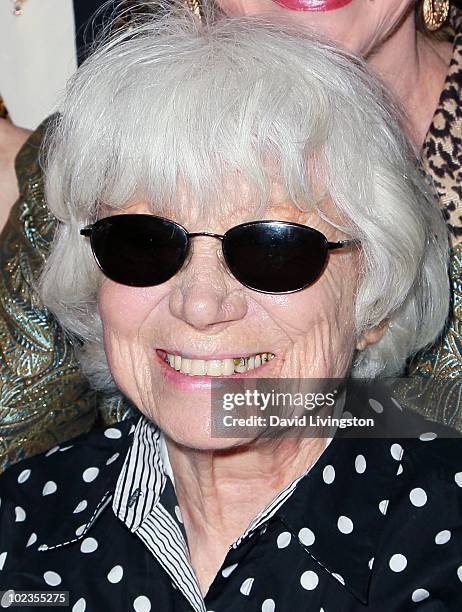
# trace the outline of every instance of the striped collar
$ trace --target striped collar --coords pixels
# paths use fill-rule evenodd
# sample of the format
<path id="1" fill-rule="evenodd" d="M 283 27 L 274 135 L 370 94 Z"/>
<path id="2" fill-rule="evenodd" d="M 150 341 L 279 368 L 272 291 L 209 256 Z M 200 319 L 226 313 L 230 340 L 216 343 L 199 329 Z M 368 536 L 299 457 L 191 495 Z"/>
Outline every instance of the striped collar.
<path id="1" fill-rule="evenodd" d="M 184 535 L 184 530 L 180 511 L 176 501 L 174 479 L 164 435 L 157 426 L 142 416 L 136 426 L 133 437 L 133 442 L 126 457 L 115 488 L 112 506 L 114 513 L 132 532 L 136 533 L 144 521 L 153 511 L 158 504 L 163 505 Z M 273 499 L 251 522 L 248 528 L 232 546 L 236 549 L 242 541 L 258 529 L 261 525 L 269 520 L 289 498 L 295 490 L 300 480 L 305 477 L 316 462 L 302 475 L 292 482 Z M 332 441 L 330 438 L 326 446 Z"/>
<path id="2" fill-rule="evenodd" d="M 142 416 L 136 426 L 133 436 L 133 442 L 129 450 L 115 487 L 112 506 L 115 515 L 134 533 L 143 541 L 170 576 L 176 587 L 180 589 L 196 611 L 205 611 L 203 599 L 195 576 L 191 566 L 185 532 L 174 489 L 174 480 L 164 436 L 159 428 Z M 268 506 L 254 518 L 242 536 L 231 546 L 236 550 L 241 543 L 271 519 L 294 492 L 298 483 L 309 471 L 305 473 L 280 492 Z"/>
<path id="3" fill-rule="evenodd" d="M 136 426 L 133 436 L 133 441 L 126 457 L 115 488 L 112 506 L 115 514 L 132 532 L 136 532 L 142 522 L 146 517 L 159 502 L 167 481 L 167 472 L 170 467 L 166 468 L 164 458 L 168 456 L 162 434 L 159 429 L 145 418 L 141 417 Z"/>
<path id="4" fill-rule="evenodd" d="M 133 437 L 133 442 L 129 450 L 115 487 L 112 506 L 114 513 L 146 546 L 169 575 L 173 583 L 183 594 L 196 612 L 205 612 L 204 601 L 195 575 L 190 563 L 188 547 L 179 509 L 174 491 L 174 480 L 164 436 L 158 427 L 142 416 L 136 426 Z"/>

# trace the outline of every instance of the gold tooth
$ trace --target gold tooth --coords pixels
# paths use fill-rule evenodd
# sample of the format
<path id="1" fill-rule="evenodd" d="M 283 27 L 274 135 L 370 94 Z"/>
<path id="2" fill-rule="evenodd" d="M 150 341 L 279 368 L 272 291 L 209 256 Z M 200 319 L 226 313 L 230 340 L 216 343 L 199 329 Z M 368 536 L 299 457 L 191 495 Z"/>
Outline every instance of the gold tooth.
<path id="1" fill-rule="evenodd" d="M 233 363 L 235 367 L 243 366 L 247 366 L 249 362 L 249 358 L 239 357 L 241 358 L 233 358 Z M 274 354 L 268 353 L 263 353 L 259 354 L 255 354 L 255 358 L 260 357 L 262 364 L 274 358 Z M 167 354 L 164 359 L 171 367 L 175 367 L 175 356 L 171 356 Z"/>

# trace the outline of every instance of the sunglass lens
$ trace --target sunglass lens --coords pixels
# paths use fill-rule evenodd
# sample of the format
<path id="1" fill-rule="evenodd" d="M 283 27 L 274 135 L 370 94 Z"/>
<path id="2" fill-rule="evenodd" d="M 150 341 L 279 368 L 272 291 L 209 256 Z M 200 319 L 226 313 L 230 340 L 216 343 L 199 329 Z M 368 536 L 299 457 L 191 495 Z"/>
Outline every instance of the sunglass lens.
<path id="1" fill-rule="evenodd" d="M 263 221 L 241 225 L 228 231 L 223 242 L 224 256 L 232 274 L 242 283 L 248 287 L 262 292 L 273 293 L 286 293 L 299 290 L 313 283 L 320 275 L 326 262 L 327 252 L 325 235 L 313 229 L 294 224 Z"/>
<path id="2" fill-rule="evenodd" d="M 121 284 L 140 287 L 157 285 L 166 282 L 180 269 L 186 259 L 188 239 L 186 234 L 181 227 L 170 221 L 149 215 L 132 215 L 119 215 L 102 219 L 94 225 L 91 237 L 92 248 L 96 259 L 104 274 L 112 280 Z"/>

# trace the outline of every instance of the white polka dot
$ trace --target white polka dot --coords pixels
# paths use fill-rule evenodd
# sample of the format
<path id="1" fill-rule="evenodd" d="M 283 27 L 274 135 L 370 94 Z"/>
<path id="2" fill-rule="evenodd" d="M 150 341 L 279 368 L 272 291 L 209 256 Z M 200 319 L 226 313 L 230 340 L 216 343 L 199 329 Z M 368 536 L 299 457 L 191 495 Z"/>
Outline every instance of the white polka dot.
<path id="1" fill-rule="evenodd" d="M 428 598 L 430 594 L 427 590 L 419 588 L 419 589 L 414 590 L 412 594 L 412 601 L 416 603 L 420 602 Z"/>
<path id="2" fill-rule="evenodd" d="M 299 531 L 298 536 L 300 542 L 306 546 L 310 546 L 314 543 L 315 539 L 315 536 L 311 529 L 304 527 Z"/>
<path id="3" fill-rule="evenodd" d="M 27 481 L 30 476 L 31 472 L 31 470 L 29 469 L 24 469 L 19 475 L 17 481 L 20 485 L 21 484 Z"/>
<path id="4" fill-rule="evenodd" d="M 42 492 L 42 496 L 44 496 L 52 494 L 56 492 L 57 490 L 57 486 L 55 482 L 53 481 L 48 481 L 44 486 Z"/>
<path id="5" fill-rule="evenodd" d="M 374 561 L 374 557 L 372 557 L 368 562 L 368 566 L 371 571 L 373 566 Z"/>
<path id="6" fill-rule="evenodd" d="M 104 431 L 105 438 L 106 437 L 110 439 L 117 439 L 121 438 L 122 434 L 120 430 L 116 428 L 109 428 Z"/>
<path id="7" fill-rule="evenodd" d="M 82 477 L 85 482 L 89 483 L 95 480 L 99 473 L 99 469 L 96 467 L 91 467 L 86 469 L 83 473 Z"/>
<path id="8" fill-rule="evenodd" d="M 350 518 L 349 518 L 345 516 L 340 516 L 337 523 L 337 526 L 340 532 L 344 534 L 350 534 L 353 530 L 353 523 Z"/>
<path id="9" fill-rule="evenodd" d="M 455 480 L 456 484 L 460 487 L 462 487 L 462 472 L 459 472 L 455 474 Z"/>
<path id="10" fill-rule="evenodd" d="M 226 578 L 232 573 L 237 566 L 238 564 L 236 563 L 229 566 L 228 566 L 222 570 L 222 576 Z"/>
<path id="11" fill-rule="evenodd" d="M 59 446 L 54 446 L 56 447 L 52 447 L 45 455 L 47 457 L 53 454 L 59 450 Z"/>
<path id="12" fill-rule="evenodd" d="M 23 508 L 19 506 L 16 506 L 15 511 L 15 522 L 22 522 L 25 520 L 26 516 L 26 514 Z"/>
<path id="13" fill-rule="evenodd" d="M 405 556 L 401 554 L 395 554 L 390 558 L 389 565 L 391 570 L 395 572 L 400 572 L 404 570 L 406 568 L 407 564 L 407 560 Z"/>
<path id="14" fill-rule="evenodd" d="M 374 399 L 369 399 L 369 404 L 374 411 L 379 414 L 383 412 L 383 407 L 381 403 Z"/>
<path id="15" fill-rule="evenodd" d="M 122 566 L 118 565 L 115 565 L 109 572 L 107 576 L 108 581 L 112 583 L 113 584 L 115 584 L 121 581 L 123 577 L 123 570 Z"/>
<path id="16" fill-rule="evenodd" d="M 136 612 L 150 612 L 151 608 L 151 603 L 147 596 L 141 595 L 136 598 L 133 603 L 133 607 L 135 611 Z"/>
<path id="17" fill-rule="evenodd" d="M 342 413 L 342 419 L 349 419 L 353 418 L 353 414 L 350 411 L 346 410 Z"/>
<path id="18" fill-rule="evenodd" d="M 72 609 L 72 612 L 85 612 L 86 608 L 86 601 L 84 598 L 80 598 L 74 605 Z"/>
<path id="19" fill-rule="evenodd" d="M 95 551 L 98 547 L 98 543 L 97 540 L 91 537 L 88 537 L 83 540 L 81 544 L 80 549 L 82 553 L 91 553 Z"/>
<path id="20" fill-rule="evenodd" d="M 254 579 L 255 578 L 246 578 L 248 579 L 244 580 L 240 587 L 240 591 L 242 595 L 248 596 L 249 595 L 253 585 Z"/>
<path id="21" fill-rule="evenodd" d="M 119 457 L 119 453 L 115 453 L 106 461 L 106 465 L 110 465 L 113 462 Z"/>
<path id="22" fill-rule="evenodd" d="M 424 441 L 431 441 L 437 438 L 437 434 L 433 432 L 425 432 L 427 433 L 423 433 L 419 436 L 419 440 Z"/>
<path id="23" fill-rule="evenodd" d="M 261 612 L 274 612 L 275 610 L 275 603 L 273 599 L 266 599 L 263 603 L 261 608 Z"/>
<path id="24" fill-rule="evenodd" d="M 403 453 L 403 449 L 401 445 L 397 443 L 395 443 L 391 445 L 390 451 L 392 456 L 394 460 L 400 461 L 402 457 Z"/>
<path id="25" fill-rule="evenodd" d="M 323 473 L 323 479 L 326 484 L 332 484 L 335 479 L 335 470 L 333 466 L 332 465 L 328 465 L 324 468 Z"/>
<path id="26" fill-rule="evenodd" d="M 366 471 L 366 460 L 364 456 L 362 455 L 358 455 L 355 460 L 355 469 L 357 473 L 362 474 Z"/>
<path id="27" fill-rule="evenodd" d="M 379 504 L 379 508 L 380 512 L 384 515 L 386 514 L 389 502 L 389 500 L 382 500 Z"/>
<path id="28" fill-rule="evenodd" d="M 457 575 L 460 581 L 462 582 L 462 565 L 458 567 L 457 571 Z"/>
<path id="29" fill-rule="evenodd" d="M 180 523 L 183 523 L 183 519 L 182 516 L 181 511 L 178 505 L 176 505 L 175 508 L 175 512 L 177 519 Z"/>
<path id="30" fill-rule="evenodd" d="M 2 552 L 0 555 L 0 572 L 3 568 L 6 560 L 7 554 L 7 552 Z"/>
<path id="31" fill-rule="evenodd" d="M 13 589 L 9 589 L 4 593 L 1 600 L 0 599 L 0 604 L 2 608 L 9 608 L 12 604 L 12 603 L 11 599 L 15 592 Z"/>
<path id="32" fill-rule="evenodd" d="M 78 513 L 86 509 L 87 505 L 87 501 L 85 500 L 83 500 L 79 502 L 76 507 L 73 511 L 73 513 Z"/>
<path id="33" fill-rule="evenodd" d="M 309 570 L 304 572 L 301 577 L 300 582 L 302 587 L 307 590 L 313 590 L 318 586 L 319 580 L 318 575 L 313 571 Z"/>
<path id="34" fill-rule="evenodd" d="M 421 488 L 417 487 L 419 488 L 415 488 L 410 492 L 409 497 L 412 504 L 417 507 L 421 507 L 425 505 L 427 501 L 427 495 L 425 491 Z"/>
<path id="35" fill-rule="evenodd" d="M 345 581 L 341 575 L 336 573 L 332 573 L 332 576 L 337 580 L 343 585 L 345 585 Z"/>
<path id="36" fill-rule="evenodd" d="M 287 532 L 283 532 L 278 536 L 277 541 L 277 547 L 280 549 L 287 547 L 290 544 L 292 535 L 290 534 L 292 533 L 285 531 Z"/>
<path id="37" fill-rule="evenodd" d="M 86 526 L 86 524 L 83 524 L 76 529 L 75 533 L 78 537 L 82 535 L 84 533 Z"/>
<path id="38" fill-rule="evenodd" d="M 441 545 L 445 544 L 450 540 L 451 536 L 451 532 L 448 530 L 441 530 L 435 537 L 435 542 L 437 545 Z"/>
<path id="39" fill-rule="evenodd" d="M 32 545 L 37 541 L 37 537 L 36 533 L 32 533 L 29 538 L 27 542 L 26 547 L 28 547 Z"/>
<path id="40" fill-rule="evenodd" d="M 44 580 L 48 585 L 52 586 L 56 586 L 60 584 L 61 584 L 61 578 L 59 574 L 53 571 L 46 571 L 43 576 Z"/>

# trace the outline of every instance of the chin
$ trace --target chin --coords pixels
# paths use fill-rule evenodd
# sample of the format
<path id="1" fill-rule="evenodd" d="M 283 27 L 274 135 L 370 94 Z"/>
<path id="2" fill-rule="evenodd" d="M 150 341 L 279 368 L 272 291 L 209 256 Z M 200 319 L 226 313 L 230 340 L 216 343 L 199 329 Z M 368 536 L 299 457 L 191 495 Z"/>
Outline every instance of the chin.
<path id="1" fill-rule="evenodd" d="M 252 444 L 252 439 L 244 438 L 219 437 L 211 434 L 210 429 L 210 420 L 206 426 L 195 423 L 183 428 L 178 422 L 163 425 L 159 422 L 159 426 L 168 439 L 177 445 L 192 451 L 229 451 Z"/>

